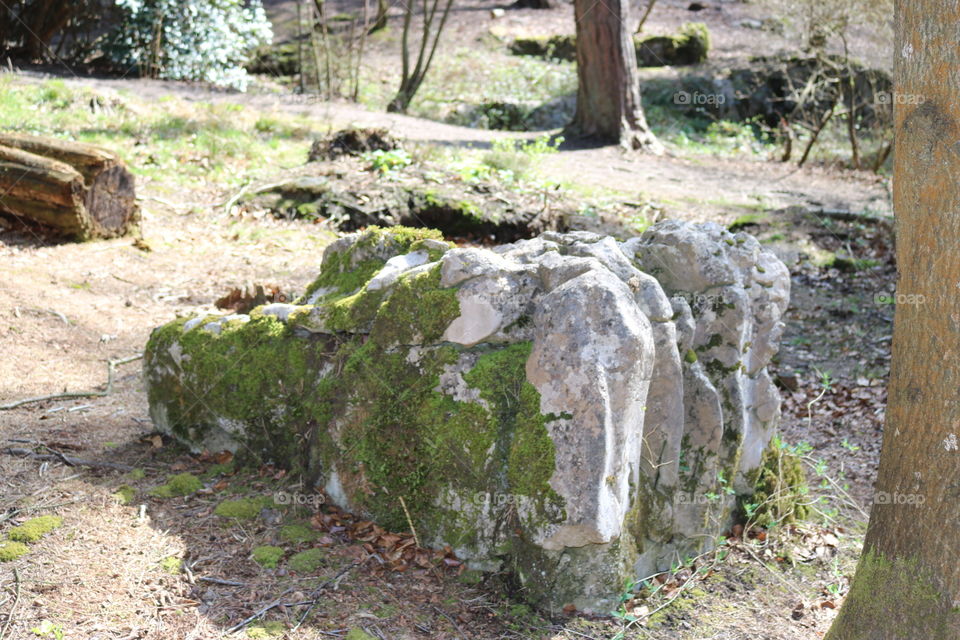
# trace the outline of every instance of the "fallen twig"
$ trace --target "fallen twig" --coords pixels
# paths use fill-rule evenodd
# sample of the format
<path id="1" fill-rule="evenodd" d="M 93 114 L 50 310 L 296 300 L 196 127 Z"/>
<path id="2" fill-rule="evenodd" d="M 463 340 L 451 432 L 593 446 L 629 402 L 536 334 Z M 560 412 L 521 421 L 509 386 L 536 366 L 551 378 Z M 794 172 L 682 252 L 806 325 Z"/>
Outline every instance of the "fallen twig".
<path id="1" fill-rule="evenodd" d="M 310 605 L 301 615 L 296 624 L 290 631 L 296 631 L 305 621 L 309 614 L 319 601 L 319 595 L 331 585 L 339 581 L 341 577 L 345 575 L 350 571 L 361 563 L 356 561 L 342 569 L 333 577 L 329 579 L 316 588 L 310 595 Z"/>
<path id="2" fill-rule="evenodd" d="M 108 462 L 87 460 L 73 457 L 52 449 L 43 445 L 48 450 L 53 453 L 37 453 L 28 449 L 20 448 L 8 447 L 2 451 L 3 454 L 21 457 L 27 457 L 38 460 L 55 460 L 60 461 L 69 466 L 83 466 L 87 467 L 125 471 L 130 471 L 134 468 L 124 464 Z"/>
<path id="3" fill-rule="evenodd" d="M 199 580 L 216 584 L 228 586 L 242 587 L 247 585 L 244 583 L 222 579 L 214 577 L 204 577 L 198 577 Z"/>
<path id="4" fill-rule="evenodd" d="M 0 410 L 8 410 L 16 408 L 26 404 L 50 400 L 75 398 L 98 397 L 104 397 L 110 395 L 113 390 L 115 367 L 124 364 L 138 360 L 143 358 L 143 354 L 141 353 L 129 357 L 108 361 L 108 377 L 106 389 L 102 391 L 68 392 L 27 398 L 3 405 L 0 405 Z"/>
<path id="5" fill-rule="evenodd" d="M 0 632 L 0 640 L 3 640 L 12 622 L 14 613 L 20 599 L 21 591 L 21 582 L 19 573 L 17 568 L 13 569 L 15 584 L 15 596 L 3 628 Z"/>
<path id="6" fill-rule="evenodd" d="M 454 628 L 458 634 L 458 638 L 462 638 L 463 632 L 458 624 L 455 619 L 446 612 L 439 607 L 433 606 L 432 608 L 448 620 Z"/>
<path id="7" fill-rule="evenodd" d="M 281 596 L 269 604 L 263 607 L 253 614 L 236 625 L 227 630 L 227 634 L 233 633 L 242 629 L 254 621 L 258 619 L 273 608 L 284 605 L 282 598 L 293 589 L 289 589 L 281 594 Z"/>

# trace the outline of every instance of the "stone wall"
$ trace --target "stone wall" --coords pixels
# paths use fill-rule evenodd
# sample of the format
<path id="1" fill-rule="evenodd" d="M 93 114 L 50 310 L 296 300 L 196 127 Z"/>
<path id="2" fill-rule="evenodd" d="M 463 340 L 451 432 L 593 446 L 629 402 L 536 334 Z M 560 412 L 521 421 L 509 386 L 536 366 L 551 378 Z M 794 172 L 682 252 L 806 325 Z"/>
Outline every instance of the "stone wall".
<path id="1" fill-rule="evenodd" d="M 737 494 L 751 493 L 747 473 L 756 468 L 778 422 L 780 398 L 765 367 L 777 349 L 789 295 L 789 275 L 784 265 L 748 234 L 731 234 L 721 227 L 669 221 L 656 224 L 639 237 L 623 242 L 589 233 L 549 234 L 492 249 L 454 248 L 429 231 L 407 229 L 371 230 L 342 238 L 325 250 L 320 275 L 297 304 L 269 304 L 244 315 L 182 319 L 155 330 L 147 347 L 145 365 L 151 415 L 156 425 L 196 449 L 228 449 L 297 469 L 339 505 L 401 531 L 408 527 L 401 496 L 422 539 L 434 545 L 450 544 L 472 568 L 510 571 L 523 586 L 525 598 L 550 611 L 571 603 L 586 611 L 608 612 L 627 578 L 645 577 L 687 554 L 709 547 L 731 524 Z"/>

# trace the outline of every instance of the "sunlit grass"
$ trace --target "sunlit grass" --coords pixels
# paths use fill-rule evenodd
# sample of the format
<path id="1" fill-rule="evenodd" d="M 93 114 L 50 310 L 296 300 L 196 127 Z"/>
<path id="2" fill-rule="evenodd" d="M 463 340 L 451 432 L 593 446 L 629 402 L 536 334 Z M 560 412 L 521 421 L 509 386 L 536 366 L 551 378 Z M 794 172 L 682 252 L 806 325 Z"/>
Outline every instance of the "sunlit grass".
<path id="1" fill-rule="evenodd" d="M 196 185 L 212 181 L 228 186 L 242 182 L 249 172 L 261 173 L 265 166 L 276 170 L 305 163 L 309 139 L 314 131 L 306 118 L 278 113 L 265 113 L 232 103 L 189 103 L 172 96 L 149 103 L 127 93 L 99 92 L 89 88 L 74 88 L 59 80 L 30 83 L 0 77 L 0 128 L 27 133 L 72 139 L 102 145 L 115 151 L 125 160 L 136 175 L 182 185 Z"/>

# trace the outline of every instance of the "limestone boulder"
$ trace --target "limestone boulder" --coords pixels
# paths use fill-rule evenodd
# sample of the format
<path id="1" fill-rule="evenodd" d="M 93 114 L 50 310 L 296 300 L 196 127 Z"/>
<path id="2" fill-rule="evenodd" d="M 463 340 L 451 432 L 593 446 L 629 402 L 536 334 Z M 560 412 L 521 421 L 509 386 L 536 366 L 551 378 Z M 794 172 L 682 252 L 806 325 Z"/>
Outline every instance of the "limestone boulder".
<path id="1" fill-rule="evenodd" d="M 627 243 L 585 232 L 553 233 L 492 249 L 454 248 L 430 230 L 373 229 L 341 238 L 326 250 L 319 275 L 299 301 L 256 308 L 248 315 L 184 318 L 155 330 L 146 348 L 145 368 L 151 415 L 157 427 L 197 450 L 233 449 L 239 455 L 292 468 L 335 503 L 399 531 L 408 529 L 407 512 L 423 541 L 450 546 L 474 569 L 512 572 L 532 602 L 551 612 L 573 603 L 578 609 L 603 613 L 613 607 L 624 582 L 667 568 L 676 555 L 702 550 L 731 525 L 736 496 L 752 492 L 746 477 L 757 467 L 779 419 L 779 397 L 766 368 L 778 345 L 790 290 L 787 269 L 751 237 L 708 225 L 663 221 Z"/>

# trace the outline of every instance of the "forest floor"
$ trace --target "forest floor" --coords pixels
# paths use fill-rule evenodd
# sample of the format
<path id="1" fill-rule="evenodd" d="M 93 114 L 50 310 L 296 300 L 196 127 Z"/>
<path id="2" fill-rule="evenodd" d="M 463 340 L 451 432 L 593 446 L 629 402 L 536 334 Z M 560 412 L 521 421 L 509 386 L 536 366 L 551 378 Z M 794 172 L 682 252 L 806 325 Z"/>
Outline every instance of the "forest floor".
<path id="1" fill-rule="evenodd" d="M 235 637 L 344 638 L 512 638 L 799 639 L 822 637 L 842 602 L 859 553 L 879 455 L 893 313 L 889 298 L 895 278 L 887 180 L 823 162 L 802 169 L 770 160 L 770 154 L 690 147 L 667 137 L 669 156 L 628 155 L 614 148 L 575 148 L 540 154 L 517 151 L 517 163 L 533 165 L 529 177 L 605 206 L 614 201 L 641 201 L 644 223 L 663 217 L 712 220 L 755 234 L 790 266 L 794 285 L 783 346 L 773 366 L 783 388 L 782 438 L 791 445 L 804 443 L 815 516 L 794 526 L 750 534 L 734 531 L 718 551 L 679 565 L 647 600 L 626 598 L 619 617 L 542 616 L 499 587 L 498 582 L 446 561 L 390 572 L 373 557 L 389 534 L 334 510 L 265 508 L 246 519 L 224 518 L 213 511 L 224 500 L 267 497 L 297 485 L 276 468 L 233 471 L 223 456 L 195 456 L 155 433 L 149 420 L 139 360 L 118 366 L 109 395 L 35 402 L 0 412 L 0 448 L 16 447 L 53 456 L 49 460 L 0 455 L 0 533 L 27 518 L 56 513 L 64 523 L 15 561 L 0 564 L 0 638 L 171 639 Z M 140 238 L 65 244 L 6 221 L 0 229 L 0 404 L 63 391 L 105 390 L 107 361 L 139 354 L 153 328 L 182 315 L 213 310 L 216 299 L 254 283 L 295 295 L 314 279 L 323 249 L 337 235 L 321 223 L 278 219 L 257 211 L 222 206 L 246 183 L 268 183 L 303 164 L 312 138 L 346 125 L 385 126 L 410 141 L 414 157 L 474 170 L 497 140 L 531 135 L 478 130 L 341 103 L 321 103 L 284 93 L 235 94 L 171 82 L 88 78 L 48 79 L 37 73 L 0 74 L 0 126 L 91 141 L 116 149 L 136 172 L 144 216 Z M 202 479 L 203 489 L 186 497 L 162 498 L 150 494 L 171 475 L 190 472 Z M 286 559 L 276 568 L 262 567 L 250 555 L 260 545 L 279 545 Z M 59 455 L 129 466 L 130 471 L 67 465 Z M 736 35 L 717 28 L 719 52 L 735 49 Z M 476 30 L 476 14 L 453 21 L 452 32 Z M 661 26 L 667 29 L 681 10 L 668 1 Z M 280 537 L 281 525 L 304 524 L 308 532 Z M 293 554 L 310 550 L 309 563 L 292 569 Z M 529 29 L 545 25 L 539 13 L 525 20 Z M 431 552 L 412 550 L 411 559 L 431 558 Z M 261 618 L 230 630 L 266 608 Z"/>

